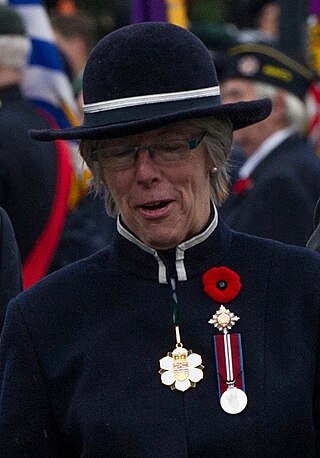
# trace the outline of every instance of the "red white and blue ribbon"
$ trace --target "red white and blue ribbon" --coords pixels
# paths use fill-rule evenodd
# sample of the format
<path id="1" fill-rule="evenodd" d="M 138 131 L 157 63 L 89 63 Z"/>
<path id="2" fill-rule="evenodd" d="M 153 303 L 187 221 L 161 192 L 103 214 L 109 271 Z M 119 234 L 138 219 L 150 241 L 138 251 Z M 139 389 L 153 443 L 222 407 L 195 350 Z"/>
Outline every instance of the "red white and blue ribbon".
<path id="1" fill-rule="evenodd" d="M 244 391 L 245 391 L 245 385 L 242 350 L 241 339 L 241 335 L 238 333 L 224 334 L 215 335 L 214 338 L 215 356 L 217 373 L 219 394 L 220 399 L 222 395 L 231 385 Z"/>

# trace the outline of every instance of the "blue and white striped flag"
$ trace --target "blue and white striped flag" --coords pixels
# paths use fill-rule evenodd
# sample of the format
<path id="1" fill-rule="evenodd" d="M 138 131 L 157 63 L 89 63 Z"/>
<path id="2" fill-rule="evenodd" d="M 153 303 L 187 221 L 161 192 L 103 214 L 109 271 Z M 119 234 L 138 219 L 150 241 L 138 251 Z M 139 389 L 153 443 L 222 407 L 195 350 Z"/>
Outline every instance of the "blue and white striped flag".
<path id="1" fill-rule="evenodd" d="M 0 3 L 6 4 L 16 8 L 23 17 L 32 46 L 29 65 L 26 69 L 23 84 L 23 88 L 25 96 L 41 109 L 45 110 L 50 116 L 53 122 L 58 127 L 63 128 L 79 124 L 79 114 L 77 105 L 73 94 L 71 85 L 64 69 L 61 57 L 56 46 L 52 29 L 47 13 L 42 0 L 0 0 Z"/>

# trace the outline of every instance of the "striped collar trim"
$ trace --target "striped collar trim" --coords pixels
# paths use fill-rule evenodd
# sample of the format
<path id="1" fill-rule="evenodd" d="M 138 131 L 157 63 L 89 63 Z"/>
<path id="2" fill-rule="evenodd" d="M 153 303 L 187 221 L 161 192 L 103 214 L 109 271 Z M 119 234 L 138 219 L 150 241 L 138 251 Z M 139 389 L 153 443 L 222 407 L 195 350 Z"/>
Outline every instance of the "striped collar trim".
<path id="1" fill-rule="evenodd" d="M 135 106 L 158 103 L 169 102 L 183 100 L 206 97 L 219 96 L 220 94 L 220 90 L 219 85 L 205 88 L 187 91 L 174 92 L 131 97 L 87 104 L 82 105 L 84 113 L 94 113 Z"/>
<path id="2" fill-rule="evenodd" d="M 218 213 L 215 205 L 212 202 L 214 209 L 214 216 L 209 226 L 201 233 L 182 243 L 176 247 L 176 269 L 178 281 L 187 281 L 187 275 L 184 260 L 185 251 L 202 242 L 209 237 L 218 225 Z M 158 275 L 159 283 L 165 284 L 168 283 L 166 267 L 156 250 L 146 245 L 142 242 L 130 232 L 122 226 L 119 215 L 117 221 L 117 230 L 121 235 L 131 242 L 135 244 L 143 250 L 152 255 L 158 261 Z"/>

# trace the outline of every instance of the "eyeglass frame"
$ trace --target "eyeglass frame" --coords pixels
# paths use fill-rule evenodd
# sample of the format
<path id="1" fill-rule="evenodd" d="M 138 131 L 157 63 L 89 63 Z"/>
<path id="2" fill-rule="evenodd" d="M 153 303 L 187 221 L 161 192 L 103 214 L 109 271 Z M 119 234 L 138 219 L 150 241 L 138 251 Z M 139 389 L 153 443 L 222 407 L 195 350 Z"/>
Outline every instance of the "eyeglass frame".
<path id="1" fill-rule="evenodd" d="M 125 157 L 130 157 L 131 154 L 133 154 L 134 160 L 133 162 L 119 167 L 119 170 L 130 168 L 134 164 L 137 157 L 139 151 L 147 150 L 151 159 L 158 164 L 163 164 L 173 162 L 177 162 L 186 158 L 187 158 L 191 150 L 197 148 L 207 133 L 206 131 L 194 138 L 185 140 L 172 140 L 165 142 L 155 143 L 150 145 L 123 147 L 123 152 L 128 151 Z M 169 160 L 161 162 L 156 162 L 158 161 L 153 159 L 157 156 L 157 152 L 153 150 L 155 147 L 166 144 L 170 144 L 172 142 L 185 142 L 188 146 L 188 150 L 186 155 L 180 158 L 175 159 L 171 161 Z M 106 150 L 110 149 L 110 150 L 119 148 L 121 151 L 121 147 L 116 147 L 112 148 L 102 148 L 98 150 L 93 151 L 90 155 L 90 159 L 94 162 L 98 162 L 100 167 L 103 169 L 109 167 L 107 166 L 103 167 L 100 163 L 97 154 L 100 151 Z M 110 156 L 110 158 L 114 158 L 119 155 L 115 154 Z M 117 167 L 108 166 L 112 169 L 117 169 Z"/>

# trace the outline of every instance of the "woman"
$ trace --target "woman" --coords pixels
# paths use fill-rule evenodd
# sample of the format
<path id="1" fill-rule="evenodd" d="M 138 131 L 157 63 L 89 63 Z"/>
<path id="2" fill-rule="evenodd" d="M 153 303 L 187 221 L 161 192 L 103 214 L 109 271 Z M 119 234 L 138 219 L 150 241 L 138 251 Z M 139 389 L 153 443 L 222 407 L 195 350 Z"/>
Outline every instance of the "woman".
<path id="1" fill-rule="evenodd" d="M 81 138 L 80 152 L 92 170 L 98 187 L 104 189 L 107 208 L 111 214 L 118 214 L 117 232 L 110 246 L 93 256 L 54 273 L 10 303 L 1 344 L 0 457 L 36 456 L 139 457 L 285 456 L 290 445 L 298 456 L 317 456 L 319 408 L 317 371 L 320 310 L 320 260 L 314 252 L 233 232 L 220 221 L 216 207 L 226 195 L 226 162 L 231 144 L 232 131 L 264 119 L 270 112 L 270 102 L 265 101 L 220 105 L 218 84 L 210 54 L 199 40 L 186 30 L 163 22 L 129 26 L 111 33 L 98 44 L 89 58 L 84 75 L 84 126 L 60 131 L 33 131 L 36 139 Z"/>

